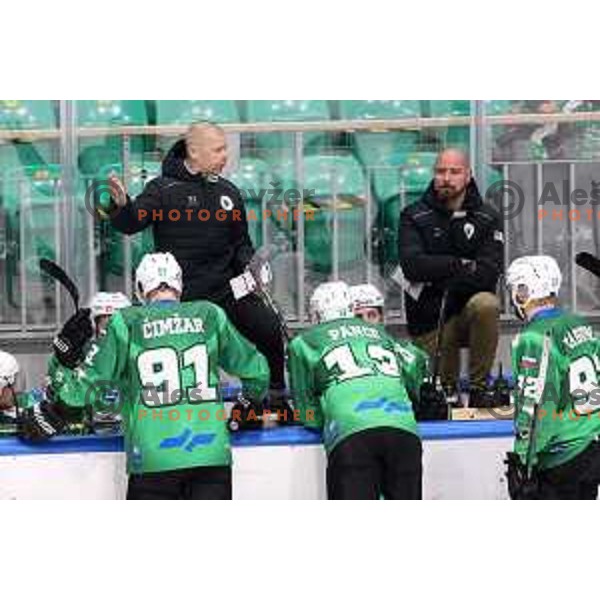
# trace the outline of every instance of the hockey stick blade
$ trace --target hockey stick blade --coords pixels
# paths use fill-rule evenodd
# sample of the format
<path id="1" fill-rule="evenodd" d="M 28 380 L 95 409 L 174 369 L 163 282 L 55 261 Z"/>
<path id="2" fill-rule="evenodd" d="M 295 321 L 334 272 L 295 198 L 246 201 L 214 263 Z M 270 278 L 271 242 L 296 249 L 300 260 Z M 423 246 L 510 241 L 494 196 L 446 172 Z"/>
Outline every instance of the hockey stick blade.
<path id="1" fill-rule="evenodd" d="M 577 265 L 588 271 L 597 277 L 600 277 L 600 259 L 587 252 L 581 252 L 576 255 L 575 261 Z"/>
<path id="2" fill-rule="evenodd" d="M 40 269 L 48 275 L 63 285 L 71 297 L 75 306 L 76 312 L 79 308 L 79 292 L 77 286 L 62 268 L 53 261 L 42 257 L 39 262 Z"/>

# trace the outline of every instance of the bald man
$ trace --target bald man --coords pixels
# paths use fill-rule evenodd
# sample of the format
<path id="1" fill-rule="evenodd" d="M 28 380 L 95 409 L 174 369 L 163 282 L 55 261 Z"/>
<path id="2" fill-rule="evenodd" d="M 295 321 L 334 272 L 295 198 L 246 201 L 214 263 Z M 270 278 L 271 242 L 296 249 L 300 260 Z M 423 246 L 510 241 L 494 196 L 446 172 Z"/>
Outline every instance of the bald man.
<path id="1" fill-rule="evenodd" d="M 232 278 L 242 273 L 255 251 L 249 236 L 244 204 L 238 188 L 220 175 L 227 162 L 227 146 L 225 132 L 218 126 L 209 122 L 191 125 L 183 140 L 178 141 L 169 151 L 162 164 L 162 175 L 148 182 L 141 194 L 133 200 L 124 194 L 114 197 L 110 215 L 113 226 L 125 234 L 134 234 L 148 227 L 153 227 L 155 252 L 172 252 L 183 270 L 183 300 L 209 300 L 221 306 L 239 331 L 256 346 L 268 358 L 271 375 L 272 397 L 280 397 L 284 386 L 284 349 L 277 318 L 261 299 L 251 294 L 235 302 L 229 282 Z M 110 182 L 115 186 L 122 186 L 121 182 L 113 175 Z"/>
<path id="2" fill-rule="evenodd" d="M 439 153 L 434 169 L 434 177 L 421 199 L 402 210 L 399 228 L 399 250 L 400 264 L 405 278 L 410 283 L 405 292 L 408 329 L 415 342 L 431 354 L 435 351 L 437 328 L 444 289 L 448 289 L 442 339 L 441 368 L 442 381 L 448 393 L 453 394 L 456 390 L 460 365 L 460 347 L 469 348 L 470 393 L 468 405 L 478 407 L 491 406 L 493 396 L 487 388 L 486 381 L 494 361 L 498 340 L 498 324 L 499 302 L 496 291 L 499 276 L 503 270 L 503 236 L 500 216 L 492 207 L 484 203 L 473 178 L 468 157 L 461 149 L 449 148 Z"/>

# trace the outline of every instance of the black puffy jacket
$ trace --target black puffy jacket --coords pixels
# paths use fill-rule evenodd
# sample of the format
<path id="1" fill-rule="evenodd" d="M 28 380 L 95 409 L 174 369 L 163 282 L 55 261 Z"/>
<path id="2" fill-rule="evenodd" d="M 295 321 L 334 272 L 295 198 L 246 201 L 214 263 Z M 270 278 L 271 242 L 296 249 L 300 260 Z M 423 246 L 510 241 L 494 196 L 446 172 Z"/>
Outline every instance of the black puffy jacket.
<path id="1" fill-rule="evenodd" d="M 472 179 L 469 184 L 461 211 L 452 212 L 438 199 L 431 183 L 421 199 L 403 210 L 400 219 L 398 240 L 400 264 L 405 278 L 411 282 L 426 284 L 417 300 L 405 292 L 408 328 L 410 335 L 417 336 L 433 330 L 437 327 L 443 290 L 448 286 L 449 292 L 445 320 L 459 313 L 474 294 L 483 291 L 495 293 L 499 276 L 503 270 L 503 238 L 502 225 L 498 211 L 484 203 L 475 183 Z M 461 259 L 476 260 L 476 270 L 472 274 L 466 267 Z"/>
<path id="2" fill-rule="evenodd" d="M 242 272 L 255 251 L 249 237 L 244 204 L 237 187 L 226 179 L 220 177 L 212 179 L 200 174 L 191 174 L 184 165 L 185 146 L 183 141 L 179 141 L 171 149 L 162 164 L 162 175 L 148 182 L 142 193 L 120 210 L 116 210 L 112 220 L 114 227 L 126 234 L 134 234 L 152 225 L 156 252 L 172 252 L 183 269 L 184 287 L 183 296 L 185 300 L 206 299 L 217 301 L 224 299 L 230 292 L 228 280 Z"/>

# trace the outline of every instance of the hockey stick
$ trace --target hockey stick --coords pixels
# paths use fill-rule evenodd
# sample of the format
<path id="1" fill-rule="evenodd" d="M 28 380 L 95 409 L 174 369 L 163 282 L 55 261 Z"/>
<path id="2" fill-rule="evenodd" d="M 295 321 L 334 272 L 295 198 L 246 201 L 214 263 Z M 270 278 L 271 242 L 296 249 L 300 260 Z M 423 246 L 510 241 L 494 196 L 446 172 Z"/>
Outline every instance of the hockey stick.
<path id="1" fill-rule="evenodd" d="M 292 337 L 286 321 L 277 303 L 273 298 L 269 288 L 271 282 L 272 276 L 269 260 L 274 254 L 269 246 L 262 246 L 255 254 L 247 266 L 247 270 L 250 272 L 256 283 L 256 287 L 255 292 L 271 310 L 276 317 L 283 337 L 288 344 L 291 341 Z"/>
<path id="2" fill-rule="evenodd" d="M 544 335 L 543 345 L 538 376 L 537 375 L 536 393 L 532 415 L 532 423 L 529 434 L 529 440 L 526 457 L 526 470 L 528 479 L 532 479 L 533 469 L 533 459 L 535 455 L 536 447 L 537 430 L 540 407 L 543 401 L 543 395 L 546 377 L 548 369 L 550 356 L 550 347 L 551 341 L 548 335 Z"/>
<path id="3" fill-rule="evenodd" d="M 40 270 L 64 286 L 72 300 L 77 313 L 79 310 L 79 304 L 80 296 L 78 288 L 74 282 L 64 270 L 63 268 L 53 261 L 42 257 L 39 262 Z M 84 415 L 83 426 L 89 428 L 91 422 L 93 425 L 93 409 L 87 406 L 84 410 Z"/>
<path id="4" fill-rule="evenodd" d="M 422 383 L 419 394 L 419 398 L 418 409 L 414 409 L 417 420 L 447 420 L 449 416 L 449 407 L 443 387 L 441 379 L 441 357 L 443 332 L 448 294 L 448 287 L 444 291 L 441 299 L 433 358 L 432 373 L 431 378 Z"/>
<path id="5" fill-rule="evenodd" d="M 76 284 L 73 281 L 61 267 L 53 261 L 42 257 L 39 262 L 40 270 L 48 275 L 57 281 L 65 287 L 74 303 L 75 309 L 77 312 L 79 309 L 79 291 Z"/>
<path id="6" fill-rule="evenodd" d="M 576 264 L 594 275 L 600 278 L 600 259 L 587 252 L 581 252 L 576 255 L 575 260 Z"/>
<path id="7" fill-rule="evenodd" d="M 436 336 L 436 342 L 433 363 L 433 382 L 437 389 L 441 388 L 441 373 L 440 375 L 443 331 L 445 320 L 446 308 L 449 290 L 448 288 L 445 288 L 441 299 Z"/>

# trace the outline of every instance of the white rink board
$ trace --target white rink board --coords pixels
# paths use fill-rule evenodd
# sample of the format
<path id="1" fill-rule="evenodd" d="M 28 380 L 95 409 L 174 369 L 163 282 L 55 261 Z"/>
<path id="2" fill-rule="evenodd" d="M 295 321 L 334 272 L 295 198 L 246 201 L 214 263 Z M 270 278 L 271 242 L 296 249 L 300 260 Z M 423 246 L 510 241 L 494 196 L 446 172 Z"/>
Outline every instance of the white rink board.
<path id="1" fill-rule="evenodd" d="M 125 456 L 122 452 L 99 452 L 75 453 L 55 454 L 26 454 L 0 456 L 0 499 L 124 499 L 126 491 Z M 424 498 L 429 499 L 507 499 L 502 460 L 512 443 L 512 437 L 499 437 L 424 441 Z M 233 482 L 235 499 L 325 499 L 325 456 L 321 445 L 313 444 L 246 447 L 236 447 L 233 452 L 234 460 Z"/>

